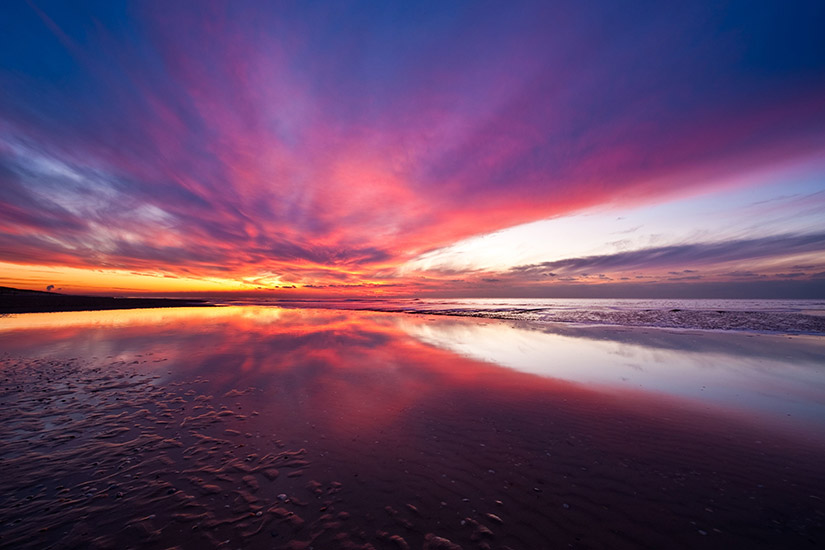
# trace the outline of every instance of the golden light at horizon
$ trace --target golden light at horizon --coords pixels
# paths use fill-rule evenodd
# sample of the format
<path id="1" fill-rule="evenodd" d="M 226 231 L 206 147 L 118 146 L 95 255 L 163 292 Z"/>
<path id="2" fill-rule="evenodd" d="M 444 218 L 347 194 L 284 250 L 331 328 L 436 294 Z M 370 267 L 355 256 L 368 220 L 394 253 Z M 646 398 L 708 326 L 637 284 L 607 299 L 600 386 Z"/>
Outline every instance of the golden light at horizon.
<path id="1" fill-rule="evenodd" d="M 46 290 L 48 286 L 54 285 L 54 291 L 73 292 L 111 293 L 136 292 L 188 292 L 252 290 L 259 286 L 233 279 L 212 277 L 204 278 L 188 277 L 163 273 L 140 273 L 126 270 L 92 269 L 30 265 L 22 265 L 0 262 L 0 285 L 32 290 Z"/>

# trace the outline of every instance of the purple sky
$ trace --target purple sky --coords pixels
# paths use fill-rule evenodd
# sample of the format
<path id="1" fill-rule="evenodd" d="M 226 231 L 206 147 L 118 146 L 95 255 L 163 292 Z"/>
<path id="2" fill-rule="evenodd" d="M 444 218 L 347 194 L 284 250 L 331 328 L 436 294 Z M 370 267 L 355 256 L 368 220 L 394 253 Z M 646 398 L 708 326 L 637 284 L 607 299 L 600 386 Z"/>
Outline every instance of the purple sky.
<path id="1" fill-rule="evenodd" d="M 208 292 L 271 289 L 288 296 L 339 294 L 510 296 L 604 295 L 825 296 L 825 7 L 822 2 L 515 2 L 396 3 L 392 2 L 49 2 L 34 0 L 0 6 L 0 285 L 79 292 Z"/>

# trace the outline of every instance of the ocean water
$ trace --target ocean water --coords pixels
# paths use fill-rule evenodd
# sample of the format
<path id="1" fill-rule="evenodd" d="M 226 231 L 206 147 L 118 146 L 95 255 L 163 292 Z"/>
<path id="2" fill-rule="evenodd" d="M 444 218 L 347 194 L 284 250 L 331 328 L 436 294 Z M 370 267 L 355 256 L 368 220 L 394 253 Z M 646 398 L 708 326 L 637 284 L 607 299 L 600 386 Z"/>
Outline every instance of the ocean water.
<path id="1" fill-rule="evenodd" d="M 597 325 L 639 326 L 680 329 L 727 330 L 808 334 L 825 334 L 825 300 L 635 299 L 376 299 L 274 300 L 248 299 L 229 302 L 234 304 L 255 305 L 276 305 L 282 307 L 319 308 L 401 312 L 413 314 L 448 315 L 503 319 L 547 323 L 567 323 Z"/>

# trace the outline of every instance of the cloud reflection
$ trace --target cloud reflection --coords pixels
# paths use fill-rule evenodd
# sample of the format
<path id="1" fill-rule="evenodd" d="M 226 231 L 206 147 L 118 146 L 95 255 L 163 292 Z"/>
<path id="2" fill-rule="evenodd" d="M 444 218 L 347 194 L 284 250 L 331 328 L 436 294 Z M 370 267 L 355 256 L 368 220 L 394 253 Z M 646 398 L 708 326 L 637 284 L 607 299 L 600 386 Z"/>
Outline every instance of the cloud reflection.
<path id="1" fill-rule="evenodd" d="M 613 399 L 641 404 L 653 400 L 669 400 L 687 407 L 709 407 L 755 422 L 766 422 L 796 429 L 821 428 L 825 416 L 821 396 L 825 389 L 821 370 L 825 349 L 819 338 L 800 336 L 790 341 L 785 336 L 679 331 L 518 324 L 498 321 L 315 309 L 307 310 L 258 307 L 209 308 L 32 314 L 8 317 L 0 330 L 0 342 L 7 353 L 62 357 L 94 357 L 100 361 L 123 360 L 131 363 L 137 356 L 150 369 L 160 368 L 169 379 L 202 377 L 210 380 L 210 390 L 219 396 L 238 388 L 257 387 L 263 400 L 280 399 L 287 415 L 310 415 L 323 423 L 335 419 L 344 431 L 390 425 L 397 416 L 451 388 L 477 392 L 501 392 L 514 398 L 530 392 L 572 393 L 585 400 Z"/>

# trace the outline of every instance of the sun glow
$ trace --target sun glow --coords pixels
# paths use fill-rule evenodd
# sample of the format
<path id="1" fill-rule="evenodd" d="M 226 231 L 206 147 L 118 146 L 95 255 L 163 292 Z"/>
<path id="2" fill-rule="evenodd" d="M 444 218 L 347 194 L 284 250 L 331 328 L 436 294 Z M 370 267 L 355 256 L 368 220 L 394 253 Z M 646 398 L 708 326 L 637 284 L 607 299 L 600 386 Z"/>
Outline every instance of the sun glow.
<path id="1" fill-rule="evenodd" d="M 187 277 L 164 272 L 139 272 L 111 269 L 89 269 L 59 266 L 21 265 L 3 262 L 0 266 L 0 285 L 33 290 L 50 290 L 72 294 L 107 294 L 120 295 L 132 293 L 140 294 L 194 292 L 239 291 L 256 289 L 256 285 L 228 278 L 208 277 Z"/>

